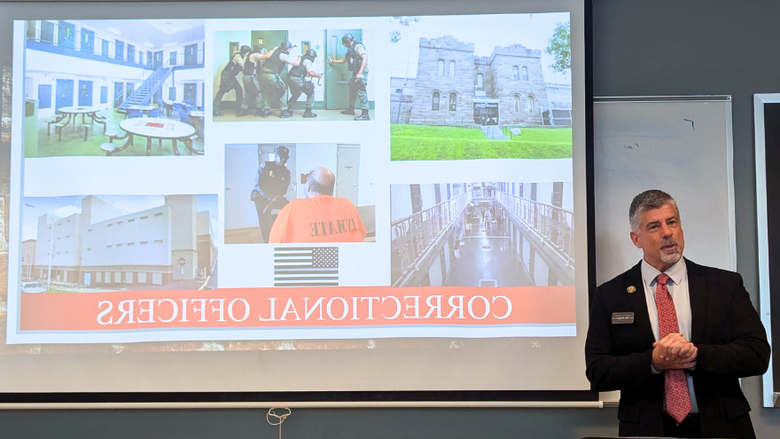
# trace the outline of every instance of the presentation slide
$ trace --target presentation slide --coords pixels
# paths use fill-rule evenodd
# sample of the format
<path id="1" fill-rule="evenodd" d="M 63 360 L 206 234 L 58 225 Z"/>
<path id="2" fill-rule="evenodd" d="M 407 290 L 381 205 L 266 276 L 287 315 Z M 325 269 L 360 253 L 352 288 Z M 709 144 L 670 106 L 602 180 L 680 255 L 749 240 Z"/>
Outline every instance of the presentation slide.
<path id="1" fill-rule="evenodd" d="M 587 321 L 587 238 L 585 170 L 583 10 L 580 1 L 521 2 L 514 13 L 489 14 L 215 19 L 46 19 L 14 21 L 12 79 L 2 83 L 13 104 L 3 106 L 3 183 L 2 289 L 7 287 L 1 314 L 3 369 L 29 379 L 0 385 L 4 392 L 323 390 L 587 390 L 581 348 Z M 58 376 L 88 363 L 82 377 L 63 383 L 37 377 L 35 369 L 63 367 Z M 112 376 L 137 367 L 142 385 L 111 381 Z M 197 380 L 203 373 L 234 370 L 210 385 Z M 558 376 L 548 365 L 556 361 L 569 362 L 570 376 Z M 269 383 L 277 372 L 289 374 L 291 383 Z M 180 370 L 192 361 L 202 362 L 204 371 Z M 263 375 L 247 378 L 260 361 Z M 476 370 L 497 370 L 480 377 Z M 382 376 L 395 369 L 398 378 Z"/>

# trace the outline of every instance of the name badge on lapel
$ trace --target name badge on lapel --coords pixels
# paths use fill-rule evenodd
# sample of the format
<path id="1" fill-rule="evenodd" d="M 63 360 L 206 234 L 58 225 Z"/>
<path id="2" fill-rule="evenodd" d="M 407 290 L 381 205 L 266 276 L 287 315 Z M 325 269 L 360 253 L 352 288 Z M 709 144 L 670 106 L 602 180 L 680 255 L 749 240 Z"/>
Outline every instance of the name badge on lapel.
<path id="1" fill-rule="evenodd" d="M 634 312 L 613 312 L 612 315 L 612 324 L 634 324 Z"/>

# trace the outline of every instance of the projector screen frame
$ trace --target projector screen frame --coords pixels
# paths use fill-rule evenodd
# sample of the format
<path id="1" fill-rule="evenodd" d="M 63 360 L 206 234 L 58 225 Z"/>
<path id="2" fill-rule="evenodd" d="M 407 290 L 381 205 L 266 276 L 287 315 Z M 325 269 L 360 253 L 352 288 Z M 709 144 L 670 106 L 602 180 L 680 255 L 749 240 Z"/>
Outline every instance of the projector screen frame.
<path id="1" fill-rule="evenodd" d="M 96 405 L 110 409 L 111 405 L 158 404 L 175 408 L 180 404 L 205 404 L 228 407 L 237 404 L 244 406 L 259 404 L 264 407 L 271 403 L 322 407 L 341 404 L 363 406 L 449 406 L 453 404 L 461 406 L 574 406 L 594 406 L 598 401 L 598 393 L 591 391 L 379 391 L 357 392 L 129 392 L 71 393 L 67 392 L 47 393 L 0 393 L 0 406 L 4 408 L 36 407 L 40 404 L 53 408 L 62 408 L 61 403 L 73 409 Z M 595 287 L 595 264 L 589 262 L 595 260 L 595 242 L 593 200 L 593 117 L 592 106 L 593 98 L 592 75 L 592 0 L 582 0 L 584 12 L 585 118 L 585 171 L 587 210 L 588 272 L 588 285 L 591 292 Z M 126 12 L 144 2 L 130 0 L 104 2 L 106 7 L 118 6 Z M 11 16 L 4 14 L 2 30 L 8 34 L 15 19 L 34 18 L 27 16 Z M 454 2 L 424 1 L 422 8 L 436 9 L 437 5 L 450 4 Z M 32 0 L 32 2 L 12 1 L 0 1 L 0 10 L 9 5 L 25 3 L 38 3 L 44 0 Z M 190 12 L 184 11 L 175 18 L 212 18 Z M 468 9 L 477 7 L 472 3 L 458 1 L 458 7 Z M 217 9 L 217 2 L 200 1 L 196 3 Z M 57 17 L 64 19 L 86 18 L 83 13 L 76 16 Z M 68 3 L 89 4 L 89 1 L 76 0 Z M 356 17 L 368 14 L 351 11 Z M 347 16 L 339 9 L 338 16 Z M 134 18 L 132 14 L 121 18 Z M 171 0 L 172 4 L 184 1 Z M 421 2 L 396 2 L 401 4 Z M 491 10 L 480 13 L 495 13 Z M 286 3 L 308 3 L 291 1 Z"/>

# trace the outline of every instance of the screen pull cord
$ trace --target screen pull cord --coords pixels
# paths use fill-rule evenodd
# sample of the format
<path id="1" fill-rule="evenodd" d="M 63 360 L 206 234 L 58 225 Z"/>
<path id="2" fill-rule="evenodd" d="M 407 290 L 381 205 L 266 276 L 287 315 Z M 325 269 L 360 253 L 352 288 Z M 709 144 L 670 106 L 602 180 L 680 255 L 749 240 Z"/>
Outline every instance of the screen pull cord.
<path id="1" fill-rule="evenodd" d="M 266 419 L 269 425 L 279 425 L 279 439 L 282 439 L 282 424 L 291 413 L 291 408 L 275 408 L 271 407 L 268 411 L 266 415 Z"/>

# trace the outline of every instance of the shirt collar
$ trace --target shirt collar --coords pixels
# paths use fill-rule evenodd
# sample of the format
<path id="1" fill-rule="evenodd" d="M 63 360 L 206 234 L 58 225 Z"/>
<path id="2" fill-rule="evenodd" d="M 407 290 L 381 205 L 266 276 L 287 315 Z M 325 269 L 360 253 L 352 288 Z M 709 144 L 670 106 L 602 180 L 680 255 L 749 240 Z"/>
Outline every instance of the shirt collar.
<path id="1" fill-rule="evenodd" d="M 686 267 L 684 259 L 681 257 L 679 261 L 669 268 L 665 272 L 670 278 L 674 285 L 679 285 L 686 273 Z M 655 286 L 656 278 L 661 272 L 649 264 L 644 259 L 642 260 L 641 269 L 642 277 L 645 284 L 651 286 Z"/>

